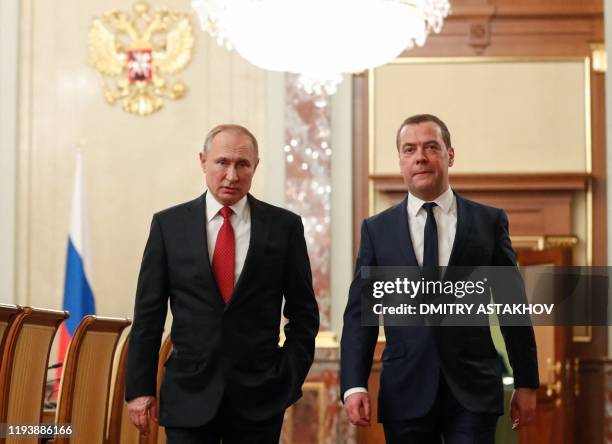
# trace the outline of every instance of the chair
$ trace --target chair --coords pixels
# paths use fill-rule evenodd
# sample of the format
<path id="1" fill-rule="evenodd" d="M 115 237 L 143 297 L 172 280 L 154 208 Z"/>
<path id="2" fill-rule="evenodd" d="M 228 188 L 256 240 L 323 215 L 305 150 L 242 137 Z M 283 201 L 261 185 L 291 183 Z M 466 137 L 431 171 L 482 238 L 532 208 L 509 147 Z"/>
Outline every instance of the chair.
<path id="1" fill-rule="evenodd" d="M 17 305 L 4 304 L 0 304 L 0 353 L 4 350 L 4 346 L 5 334 L 8 334 L 9 329 L 12 324 L 18 315 L 23 312 L 23 308 Z"/>
<path id="2" fill-rule="evenodd" d="M 157 382 L 157 411 L 159 416 L 159 406 L 160 388 L 164 373 L 165 368 L 164 365 L 171 353 L 173 348 L 170 336 L 169 334 L 163 342 L 160 348 L 158 361 Z M 148 444 L 166 444 L 166 436 L 163 427 L 150 420 L 149 425 L 150 433 L 147 435 L 141 435 L 141 442 Z"/>
<path id="3" fill-rule="evenodd" d="M 56 436 L 54 444 L 104 444 L 106 440 L 107 406 L 113 358 L 117 342 L 123 330 L 132 323 L 129 319 L 117 318 L 106 318 L 90 315 L 83 318 L 75 331 L 67 352 L 63 370 L 55 422 L 57 425 L 72 424 L 73 436 Z"/>
<path id="4" fill-rule="evenodd" d="M 127 359 L 129 340 L 129 332 L 122 338 L 113 362 L 113 373 L 111 386 L 112 394 L 109 411 L 110 418 L 107 439 L 107 444 L 137 444 L 140 442 L 139 431 L 132 423 L 129 418 L 127 413 L 126 402 L 124 401 L 125 389 L 125 374 L 127 363 Z"/>
<path id="5" fill-rule="evenodd" d="M 2 369 L 0 373 L 0 386 L 4 392 L 2 397 L 5 401 L 0 407 L 0 423 L 19 424 L 38 424 L 42 422 L 42 411 L 47 374 L 47 365 L 52 343 L 61 322 L 69 316 L 68 312 L 25 307 L 22 314 L 17 319 L 12 328 L 12 338 L 7 338 L 3 352 Z M 0 443 L 39 443 L 39 438 L 16 437 L 12 438 L 0 439 Z"/>
<path id="6" fill-rule="evenodd" d="M 23 316 L 23 308 L 16 305 L 0 304 L 0 420 L 5 419 L 8 400 L 8 392 L 9 386 L 4 376 L 8 370 L 13 353 L 15 332 L 17 330 Z"/>

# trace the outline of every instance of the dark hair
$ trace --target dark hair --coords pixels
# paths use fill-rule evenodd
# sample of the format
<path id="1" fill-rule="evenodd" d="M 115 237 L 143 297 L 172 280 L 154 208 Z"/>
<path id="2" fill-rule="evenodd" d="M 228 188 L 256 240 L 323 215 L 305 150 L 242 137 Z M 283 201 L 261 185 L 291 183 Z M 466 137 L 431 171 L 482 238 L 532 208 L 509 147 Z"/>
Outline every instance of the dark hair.
<path id="1" fill-rule="evenodd" d="M 258 145 L 257 141 L 255 137 L 246 127 L 236 124 L 222 124 L 215 127 L 207 134 L 203 147 L 203 152 L 206 154 L 215 136 L 222 132 L 227 131 L 231 131 L 241 133 L 249 137 L 251 141 L 255 151 L 256 158 L 258 158 Z"/>
<path id="2" fill-rule="evenodd" d="M 418 114 L 407 118 L 403 121 L 398 130 L 396 136 L 396 145 L 399 152 L 399 141 L 400 133 L 403 128 L 408 125 L 415 125 L 426 122 L 432 122 L 438 125 L 441 131 L 442 138 L 445 144 L 447 149 L 451 147 L 451 137 L 450 132 L 445 123 L 441 119 L 434 115 L 428 114 Z"/>

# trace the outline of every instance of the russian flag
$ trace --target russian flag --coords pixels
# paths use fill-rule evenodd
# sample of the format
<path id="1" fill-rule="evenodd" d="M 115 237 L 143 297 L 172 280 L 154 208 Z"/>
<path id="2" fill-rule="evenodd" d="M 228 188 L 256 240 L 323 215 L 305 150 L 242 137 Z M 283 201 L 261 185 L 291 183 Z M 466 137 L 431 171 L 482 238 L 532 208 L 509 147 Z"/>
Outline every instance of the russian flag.
<path id="1" fill-rule="evenodd" d="M 64 362 L 65 355 L 70 341 L 79 323 L 84 316 L 95 313 L 95 303 L 91 285 L 91 265 L 89 253 L 88 234 L 86 219 L 86 208 L 85 204 L 81 154 L 79 150 L 76 160 L 76 167 L 71 209 L 65 275 L 63 302 L 63 309 L 69 311 L 70 317 L 62 325 L 60 330 L 58 362 Z M 57 378 L 61 377 L 61 366 L 58 370 Z"/>

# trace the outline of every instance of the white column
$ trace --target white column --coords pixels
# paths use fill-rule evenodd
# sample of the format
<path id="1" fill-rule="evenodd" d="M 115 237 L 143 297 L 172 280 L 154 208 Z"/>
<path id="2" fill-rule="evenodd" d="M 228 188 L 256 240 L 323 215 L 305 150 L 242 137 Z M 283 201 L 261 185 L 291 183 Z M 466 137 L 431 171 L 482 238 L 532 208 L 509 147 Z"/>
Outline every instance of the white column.
<path id="1" fill-rule="evenodd" d="M 352 217 L 352 145 L 352 75 L 346 74 L 336 93 L 332 98 L 332 146 L 335 148 L 332 153 L 331 184 L 332 188 L 331 199 L 331 315 L 331 330 L 336 333 L 339 341 L 343 324 L 343 314 L 348 296 L 348 291 L 352 278 L 354 263 L 352 255 L 353 224 Z"/>
<path id="2" fill-rule="evenodd" d="M 281 72 L 266 71 L 266 109 L 265 158 L 262 158 L 257 174 L 263 175 L 264 194 L 262 198 L 267 202 L 281 207 L 285 207 L 285 156 L 283 151 L 285 132 L 285 74 Z"/>
<path id="3" fill-rule="evenodd" d="M 16 164 L 17 142 L 17 88 L 18 48 L 19 0 L 1 0 L 0 5 L 0 216 L 0 302 L 9 303 L 15 303 L 15 231 L 16 209 Z"/>

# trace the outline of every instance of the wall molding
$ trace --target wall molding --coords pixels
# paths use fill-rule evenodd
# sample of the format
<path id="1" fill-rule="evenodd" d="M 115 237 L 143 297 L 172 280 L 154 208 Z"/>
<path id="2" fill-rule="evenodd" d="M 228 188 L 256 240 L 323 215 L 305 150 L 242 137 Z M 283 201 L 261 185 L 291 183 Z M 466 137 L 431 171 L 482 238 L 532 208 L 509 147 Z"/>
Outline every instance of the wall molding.
<path id="1" fill-rule="evenodd" d="M 459 192 L 464 191 L 586 191 L 591 175 L 581 172 L 573 172 L 571 173 L 489 173 L 457 174 L 449 175 L 451 186 Z M 406 192 L 406 187 L 400 174 L 372 174 L 368 177 L 373 181 L 375 190 L 383 193 L 396 192 Z"/>
<path id="2" fill-rule="evenodd" d="M 504 209 L 508 215 L 512 236 L 552 236 L 573 237 L 576 229 L 572 216 L 572 208 L 577 193 L 588 191 L 591 175 L 587 173 L 575 172 L 573 173 L 498 173 L 458 174 L 449 176 L 452 188 L 465 197 L 485 204 Z M 406 188 L 400 175 L 378 174 L 370 176 L 374 191 L 387 195 L 391 202 L 397 202 L 405 196 Z"/>

